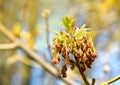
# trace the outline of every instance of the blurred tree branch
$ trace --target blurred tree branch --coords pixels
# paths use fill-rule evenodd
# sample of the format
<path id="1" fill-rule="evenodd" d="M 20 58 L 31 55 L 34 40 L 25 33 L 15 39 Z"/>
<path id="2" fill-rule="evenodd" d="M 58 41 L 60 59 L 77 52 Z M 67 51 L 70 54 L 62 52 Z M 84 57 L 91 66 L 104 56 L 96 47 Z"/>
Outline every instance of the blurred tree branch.
<path id="1" fill-rule="evenodd" d="M 17 47 L 18 45 L 15 43 L 7 43 L 3 44 L 0 44 L 0 50 L 2 50 L 13 49 Z"/>
<path id="2" fill-rule="evenodd" d="M 43 18 L 44 16 L 45 21 L 45 25 L 46 37 L 47 46 L 49 54 L 50 56 L 51 52 L 50 48 L 51 48 L 50 44 L 49 40 L 50 42 L 49 34 L 50 34 L 49 21 L 50 10 L 48 9 L 44 9 L 42 13 Z"/>
<path id="3" fill-rule="evenodd" d="M 120 79 L 120 75 L 116 77 L 103 83 L 100 85 L 108 85 Z"/>
<path id="4" fill-rule="evenodd" d="M 20 54 L 14 54 L 14 55 L 8 58 L 7 61 L 8 64 L 12 64 L 18 61 L 22 62 L 24 64 L 30 67 L 40 68 L 39 64 L 33 61 L 25 56 L 24 56 Z"/>
<path id="5" fill-rule="evenodd" d="M 8 37 L 15 43 L 23 50 L 29 55 L 30 55 L 30 57 L 37 61 L 42 67 L 52 75 L 56 77 L 57 78 L 61 79 L 63 81 L 68 85 L 74 85 L 74 82 L 71 80 L 66 78 L 66 79 L 61 77 L 59 72 L 58 69 L 53 66 L 47 62 L 45 60 L 32 50 L 26 45 L 22 44 L 19 40 L 20 39 L 18 39 L 8 30 L 7 29 L 7 28 L 0 23 L 0 31 L 2 32 Z"/>

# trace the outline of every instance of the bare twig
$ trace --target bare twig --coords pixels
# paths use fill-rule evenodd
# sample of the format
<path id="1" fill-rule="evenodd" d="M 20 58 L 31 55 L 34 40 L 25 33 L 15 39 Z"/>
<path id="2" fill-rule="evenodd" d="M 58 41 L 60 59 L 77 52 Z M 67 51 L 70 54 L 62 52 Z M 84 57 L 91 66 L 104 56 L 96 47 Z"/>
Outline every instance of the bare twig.
<path id="1" fill-rule="evenodd" d="M 49 40 L 50 42 L 49 36 L 49 32 L 50 34 L 49 29 L 48 18 L 49 17 L 45 18 L 46 28 L 46 38 L 48 50 L 49 54 L 51 53 L 50 49 L 50 45 Z"/>
<path id="2" fill-rule="evenodd" d="M 75 58 L 76 62 L 76 65 L 81 75 L 83 80 L 85 81 L 83 82 L 87 85 L 91 85 L 90 84 L 87 79 L 84 73 L 84 71 L 83 73 L 80 69 L 80 65 L 79 62 L 77 58 Z"/>
<path id="3" fill-rule="evenodd" d="M 92 82 L 92 84 L 90 85 L 95 85 L 95 79 L 93 77 Z"/>
<path id="4" fill-rule="evenodd" d="M 42 15 L 44 17 L 45 21 L 45 25 L 46 35 L 46 39 L 48 51 L 49 55 L 51 53 L 50 46 L 50 41 L 49 43 L 50 39 L 49 36 L 50 32 L 48 18 L 49 20 L 50 10 L 48 9 L 44 9 Z"/>
<path id="5" fill-rule="evenodd" d="M 15 43 L 7 43 L 3 44 L 0 44 L 0 50 L 2 50 L 13 49 L 17 47 L 18 45 Z"/>
<path id="6" fill-rule="evenodd" d="M 103 83 L 100 85 L 108 85 L 120 79 L 120 75 L 116 77 Z"/>
<path id="7" fill-rule="evenodd" d="M 25 45 L 18 40 L 20 39 L 18 39 L 8 30 L 6 29 L 8 28 L 4 27 L 1 23 L 0 26 L 0 31 L 2 32 L 8 37 L 22 49 L 29 55 L 30 55 L 30 57 L 37 61 L 44 69 L 57 78 L 59 78 L 64 81 L 67 85 L 74 85 L 74 82 L 73 81 L 66 78 L 65 80 L 65 78 L 61 78 L 60 75 L 60 74 L 57 68 L 53 67 L 52 65 L 45 61 L 45 60 L 32 50 L 26 45 Z"/>

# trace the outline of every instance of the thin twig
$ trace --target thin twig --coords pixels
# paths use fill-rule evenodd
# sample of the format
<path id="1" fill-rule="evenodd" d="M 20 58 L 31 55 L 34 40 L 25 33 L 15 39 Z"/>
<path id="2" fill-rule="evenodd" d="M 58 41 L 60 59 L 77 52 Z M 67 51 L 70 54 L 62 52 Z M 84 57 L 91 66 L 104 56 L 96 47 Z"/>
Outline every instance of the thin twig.
<path id="1" fill-rule="evenodd" d="M 120 79 L 120 75 L 116 77 L 103 83 L 100 85 L 107 85 L 112 83 Z"/>
<path id="2" fill-rule="evenodd" d="M 92 84 L 90 85 L 95 85 L 95 79 L 93 77 L 92 82 Z"/>
<path id="3" fill-rule="evenodd" d="M 7 29 L 7 28 L 0 23 L 0 31 L 6 35 L 8 37 L 22 49 L 29 55 L 30 55 L 30 57 L 37 61 L 44 69 L 57 78 L 59 78 L 63 81 L 68 85 L 74 85 L 74 82 L 71 80 L 66 78 L 65 80 L 65 78 L 61 78 L 60 75 L 60 74 L 57 68 L 53 67 L 52 65 L 45 61 L 45 60 L 32 50 L 26 45 L 25 45 L 18 40 L 20 39 L 18 39 L 8 30 Z"/>
<path id="4" fill-rule="evenodd" d="M 0 50 L 4 50 L 13 49 L 17 47 L 18 45 L 15 43 L 7 43 L 3 44 L 0 44 Z"/>
<path id="5" fill-rule="evenodd" d="M 87 79 L 84 73 L 84 71 L 83 73 L 80 69 L 80 65 L 79 62 L 77 58 L 75 58 L 76 61 L 76 65 L 82 77 L 82 78 L 84 81 L 86 85 L 90 85 L 90 84 Z"/>
<path id="6" fill-rule="evenodd" d="M 49 16 L 45 17 L 45 24 L 46 28 L 45 26 L 46 30 L 46 38 L 48 51 L 48 52 L 50 56 L 51 51 L 50 50 L 50 44 L 49 41 L 50 41 L 49 34 L 50 34 L 49 30 L 50 32 L 49 28 L 48 17 Z"/>

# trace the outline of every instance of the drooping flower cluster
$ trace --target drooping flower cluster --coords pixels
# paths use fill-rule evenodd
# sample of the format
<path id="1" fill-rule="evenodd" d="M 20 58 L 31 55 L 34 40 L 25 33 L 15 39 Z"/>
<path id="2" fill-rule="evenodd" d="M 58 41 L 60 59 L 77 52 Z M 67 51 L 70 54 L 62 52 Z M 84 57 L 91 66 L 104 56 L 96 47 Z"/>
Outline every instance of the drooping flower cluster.
<path id="1" fill-rule="evenodd" d="M 63 20 L 63 25 L 66 27 L 67 31 L 68 32 L 62 31 L 61 30 L 58 34 L 56 31 L 56 36 L 53 40 L 53 44 L 51 56 L 52 56 L 52 63 L 57 64 L 62 60 L 64 61 L 64 64 L 61 71 L 61 75 L 64 77 L 68 76 L 67 75 L 66 73 L 67 69 L 67 65 L 70 65 L 71 66 L 71 70 L 73 70 L 77 63 L 79 63 L 79 68 L 83 73 L 87 68 L 91 68 L 92 63 L 95 59 L 97 57 L 97 53 L 94 47 L 91 37 L 91 32 L 86 31 L 86 29 L 83 25 L 80 29 L 74 25 L 74 19 L 69 17 L 65 17 Z M 74 56 L 69 56 L 72 55 Z M 72 57 L 74 58 L 71 58 Z"/>

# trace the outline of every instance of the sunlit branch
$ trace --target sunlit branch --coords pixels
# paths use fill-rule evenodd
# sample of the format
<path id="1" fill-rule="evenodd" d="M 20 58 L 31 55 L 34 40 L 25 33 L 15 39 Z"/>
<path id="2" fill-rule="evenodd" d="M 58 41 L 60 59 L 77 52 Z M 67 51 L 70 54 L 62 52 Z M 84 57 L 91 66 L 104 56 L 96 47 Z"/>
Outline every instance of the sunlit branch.
<path id="1" fill-rule="evenodd" d="M 31 67 L 40 68 L 40 65 L 37 63 L 26 57 L 22 55 L 18 54 L 14 54 L 14 55 L 8 58 L 7 61 L 8 64 L 12 64 L 18 61 L 19 61 L 24 64 Z"/>
<path id="2" fill-rule="evenodd" d="M 5 44 L 0 44 L 0 50 L 4 50 L 13 49 L 17 47 L 18 45 L 15 43 L 3 43 Z"/>
<path id="3" fill-rule="evenodd" d="M 108 85 L 120 79 L 120 75 L 116 77 L 103 83 L 100 85 Z"/>
<path id="4" fill-rule="evenodd" d="M 50 47 L 50 39 L 49 34 L 50 34 L 49 21 L 50 10 L 46 9 L 45 8 L 42 14 L 43 18 L 44 16 L 45 21 L 45 25 L 46 37 L 46 41 L 49 54 L 49 56 L 51 52 Z"/>

